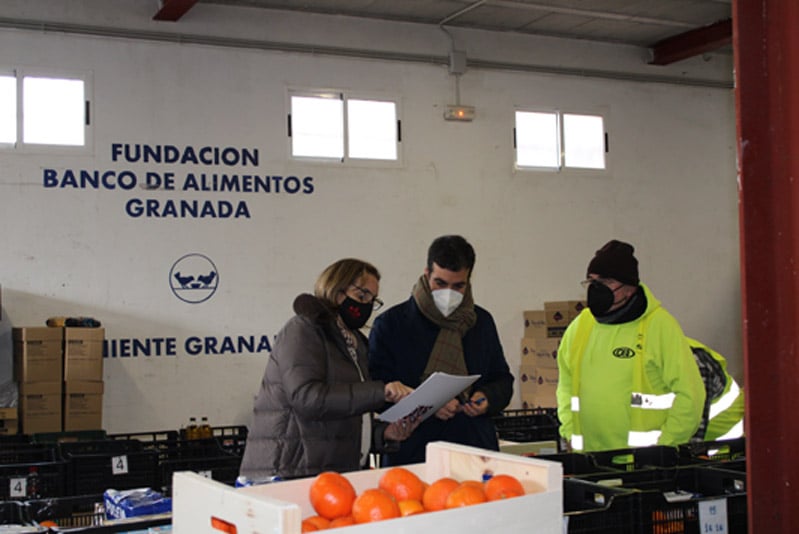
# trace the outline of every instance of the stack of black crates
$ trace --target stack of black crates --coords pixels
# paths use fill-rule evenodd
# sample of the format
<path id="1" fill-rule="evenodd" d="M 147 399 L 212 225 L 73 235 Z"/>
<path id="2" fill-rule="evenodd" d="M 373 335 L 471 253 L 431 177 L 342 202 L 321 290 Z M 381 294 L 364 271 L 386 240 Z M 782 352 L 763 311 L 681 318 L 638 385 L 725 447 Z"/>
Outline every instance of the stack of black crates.
<path id="1" fill-rule="evenodd" d="M 103 493 L 108 489 L 123 490 L 149 487 L 167 496 L 171 495 L 172 476 L 175 471 L 193 471 L 223 483 L 233 485 L 237 476 L 247 437 L 247 428 L 243 426 L 212 427 L 213 436 L 201 439 L 185 439 L 180 432 L 171 430 L 130 434 L 107 434 L 102 431 L 83 431 L 11 436 L 0 436 L 0 525 L 16 524 L 37 525 L 50 520 L 62 528 L 82 528 L 81 532 L 97 533 L 122 531 L 108 526 L 103 517 Z M 141 527 L 170 523 L 166 517 Z"/>
<path id="2" fill-rule="evenodd" d="M 575 534 L 702 534 L 721 532 L 732 534 L 745 534 L 747 530 L 745 439 L 740 438 L 731 441 L 703 442 L 677 447 L 658 446 L 587 453 L 561 452 L 553 454 L 536 454 L 537 458 L 559 462 L 563 465 L 564 532 Z M 556 410 L 551 408 L 528 410 L 510 410 L 495 418 L 499 439 L 514 442 L 559 441 Z"/>

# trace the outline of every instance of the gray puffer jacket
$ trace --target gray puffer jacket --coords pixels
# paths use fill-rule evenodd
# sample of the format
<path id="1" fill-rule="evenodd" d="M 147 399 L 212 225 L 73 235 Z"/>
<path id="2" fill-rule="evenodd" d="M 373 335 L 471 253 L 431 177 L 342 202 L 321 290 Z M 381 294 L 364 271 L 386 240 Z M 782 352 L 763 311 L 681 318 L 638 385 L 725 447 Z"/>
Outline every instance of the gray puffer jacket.
<path id="1" fill-rule="evenodd" d="M 286 478 L 313 476 L 328 469 L 343 472 L 360 469 L 362 414 L 380 410 L 384 405 L 384 382 L 368 380 L 367 339 L 358 331 L 358 368 L 347 350 L 345 341 L 336 324 L 335 315 L 314 296 L 303 293 L 294 300 L 296 314 L 277 335 L 254 405 L 253 416 L 239 473 L 255 481 L 276 475 Z M 372 447 L 383 448 L 387 445 L 380 442 L 385 425 L 373 425 L 377 442 Z"/>

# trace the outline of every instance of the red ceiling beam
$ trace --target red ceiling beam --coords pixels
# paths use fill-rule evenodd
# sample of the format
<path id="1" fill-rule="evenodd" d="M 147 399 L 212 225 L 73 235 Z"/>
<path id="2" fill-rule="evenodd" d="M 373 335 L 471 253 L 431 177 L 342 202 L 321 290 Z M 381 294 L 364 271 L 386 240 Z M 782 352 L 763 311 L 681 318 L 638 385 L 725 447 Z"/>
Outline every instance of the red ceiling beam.
<path id="1" fill-rule="evenodd" d="M 651 47 L 653 51 L 653 58 L 650 64 L 657 65 L 666 65 L 729 45 L 732 41 L 732 19 L 726 19 L 704 27 L 699 28 L 662 40 Z"/>
<path id="2" fill-rule="evenodd" d="M 172 21 L 176 21 L 189 11 L 197 2 L 199 0 L 162 0 L 160 9 L 153 18 L 153 20 Z"/>

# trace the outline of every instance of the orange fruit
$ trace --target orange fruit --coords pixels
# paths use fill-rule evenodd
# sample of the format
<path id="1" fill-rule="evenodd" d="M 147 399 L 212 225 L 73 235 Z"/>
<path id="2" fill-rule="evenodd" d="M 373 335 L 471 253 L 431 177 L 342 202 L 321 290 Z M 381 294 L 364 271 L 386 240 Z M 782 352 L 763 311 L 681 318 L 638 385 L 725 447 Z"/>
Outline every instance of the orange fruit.
<path id="1" fill-rule="evenodd" d="M 309 517 L 303 520 L 301 525 L 302 527 L 302 532 L 309 532 L 328 529 L 330 524 L 329 520 L 323 517 L 317 515 Z"/>
<path id="2" fill-rule="evenodd" d="M 407 500 L 402 500 L 397 503 L 400 511 L 400 515 L 403 517 L 416 514 L 425 512 L 424 506 L 420 500 L 409 499 Z"/>
<path id="3" fill-rule="evenodd" d="M 350 515 L 349 516 L 345 516 L 337 518 L 331 521 L 329 527 L 330 529 L 347 526 L 354 525 L 356 520 Z"/>
<path id="4" fill-rule="evenodd" d="M 519 480 L 511 475 L 500 474 L 492 476 L 485 484 L 485 493 L 488 500 L 491 501 L 510 498 L 520 496 L 525 494 L 524 488 Z"/>
<path id="5" fill-rule="evenodd" d="M 431 511 L 444 510 L 447 498 L 450 492 L 457 488 L 459 484 L 456 480 L 448 477 L 443 477 L 431 483 L 424 492 L 422 501 L 425 510 Z"/>
<path id="6" fill-rule="evenodd" d="M 400 510 L 396 501 L 392 495 L 383 489 L 377 488 L 367 489 L 356 498 L 352 507 L 352 516 L 358 524 L 400 517 Z"/>
<path id="7" fill-rule="evenodd" d="M 378 486 L 392 494 L 397 501 L 410 500 L 414 500 L 421 501 L 424 490 L 424 484 L 418 476 L 406 468 L 400 467 L 393 467 L 386 471 L 379 480 Z"/>
<path id="8" fill-rule="evenodd" d="M 448 494 L 445 504 L 445 508 L 449 509 L 477 504 L 488 501 L 481 483 L 474 481 L 468 481 L 460 484 Z"/>
<path id="9" fill-rule="evenodd" d="M 352 506 L 356 496 L 354 488 L 347 478 L 340 474 L 332 471 L 327 471 L 318 475 L 311 484 L 309 491 L 309 499 L 312 506 L 319 516 L 331 520 L 351 514 Z"/>

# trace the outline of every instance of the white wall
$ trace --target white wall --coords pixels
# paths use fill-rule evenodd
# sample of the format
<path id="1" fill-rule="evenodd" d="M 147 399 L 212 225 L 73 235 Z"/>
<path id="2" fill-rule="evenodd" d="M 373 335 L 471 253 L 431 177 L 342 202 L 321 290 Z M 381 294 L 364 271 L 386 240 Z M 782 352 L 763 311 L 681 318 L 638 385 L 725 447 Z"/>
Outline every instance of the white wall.
<path id="1" fill-rule="evenodd" d="M 291 314 L 291 302 L 298 293 L 310 291 L 321 268 L 344 256 L 368 259 L 382 269 L 381 297 L 390 305 L 405 299 L 424 266 L 427 245 L 437 235 L 462 232 L 476 247 L 478 258 L 473 282 L 476 300 L 494 314 L 511 368 L 518 367 L 523 310 L 541 308 L 544 301 L 582 298 L 579 282 L 594 251 L 612 237 L 634 243 L 642 277 L 688 332 L 726 355 L 735 378 L 742 379 L 734 109 L 732 90 L 690 83 L 700 80 L 730 81 L 731 62 L 725 57 L 696 58 L 666 69 L 645 66 L 641 49 L 471 32 L 457 33 L 459 45 L 472 58 L 646 76 L 683 79 L 686 85 L 472 68 L 461 79 L 461 101 L 478 109 L 474 123 L 445 123 L 441 109 L 455 100 L 454 80 L 444 64 L 362 59 L 187 43 L 84 35 L 73 26 L 137 29 L 142 31 L 326 44 L 446 57 L 450 41 L 437 29 L 319 18 L 301 23 L 295 15 L 266 16 L 249 9 L 234 10 L 227 21 L 216 20 L 221 8 L 199 4 L 179 24 L 151 22 L 155 7 L 139 2 L 74 1 L 64 13 L 42 1 L 9 2 L 5 20 L 44 20 L 66 24 L 62 31 L 20 29 L 25 24 L 0 24 L 0 67 L 63 68 L 92 74 L 94 141 L 91 155 L 0 152 L 0 221 L 3 231 L 2 318 L 0 325 L 0 377 L 11 376 L 11 326 L 41 325 L 53 315 L 92 315 L 103 321 L 108 339 L 175 338 L 179 348 L 176 356 L 105 359 L 105 428 L 110 432 L 178 428 L 191 415 L 208 415 L 215 425 L 246 423 L 268 354 L 188 355 L 182 345 L 190 337 L 273 336 Z M 403 128 L 402 166 L 326 165 L 292 161 L 287 156 L 285 100 L 288 87 L 330 88 L 401 97 Z M 512 169 L 512 114 L 517 105 L 604 113 L 610 135 L 610 170 L 606 173 L 522 173 Z M 313 194 L 197 193 L 178 191 L 71 190 L 42 187 L 45 168 L 174 173 L 180 182 L 188 173 L 236 172 L 313 178 Z M 262 159 L 257 169 L 113 162 L 111 143 L 257 148 Z M 246 201 L 250 219 L 138 218 L 126 215 L 125 204 L 132 198 Z M 175 297 L 168 285 L 169 270 L 181 256 L 200 252 L 213 260 L 219 272 L 219 290 L 202 304 L 188 304 Z"/>

